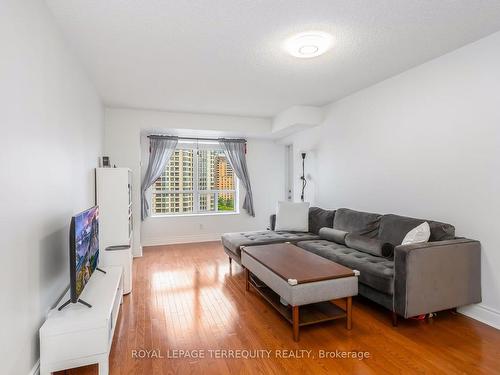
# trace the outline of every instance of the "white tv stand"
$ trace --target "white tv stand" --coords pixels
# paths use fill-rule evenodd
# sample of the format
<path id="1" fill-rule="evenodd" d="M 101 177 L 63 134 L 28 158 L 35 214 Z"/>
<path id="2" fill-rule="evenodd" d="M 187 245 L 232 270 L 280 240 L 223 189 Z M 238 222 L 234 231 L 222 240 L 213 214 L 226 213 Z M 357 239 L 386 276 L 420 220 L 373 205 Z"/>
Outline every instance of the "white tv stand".
<path id="1" fill-rule="evenodd" d="M 68 305 L 59 312 L 58 308 L 69 298 L 69 290 L 56 307 L 50 311 L 47 319 L 40 329 L 40 375 L 48 375 L 53 372 L 97 363 L 99 367 L 99 375 L 107 375 L 109 370 L 108 365 L 108 359 L 111 348 L 115 327 L 123 297 L 123 267 L 103 267 L 107 274 L 95 270 L 80 297 L 91 305 L 91 308 L 77 303 Z"/>

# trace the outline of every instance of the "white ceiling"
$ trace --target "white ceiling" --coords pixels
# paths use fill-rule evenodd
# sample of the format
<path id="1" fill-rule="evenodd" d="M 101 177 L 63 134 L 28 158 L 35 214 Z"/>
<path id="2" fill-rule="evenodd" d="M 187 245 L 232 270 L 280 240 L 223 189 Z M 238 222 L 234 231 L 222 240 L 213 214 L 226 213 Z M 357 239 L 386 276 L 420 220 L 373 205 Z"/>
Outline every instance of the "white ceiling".
<path id="1" fill-rule="evenodd" d="M 179 111 L 261 116 L 268 117 L 292 105 L 323 105 L 492 33 L 500 29 L 500 1 L 472 0 L 184 0 L 47 0 L 66 37 L 93 80 L 106 105 L 111 106 Z M 312 59 L 297 59 L 286 54 L 282 48 L 283 41 L 292 34 L 313 29 L 330 32 L 335 38 L 334 48 L 322 56 Z"/>

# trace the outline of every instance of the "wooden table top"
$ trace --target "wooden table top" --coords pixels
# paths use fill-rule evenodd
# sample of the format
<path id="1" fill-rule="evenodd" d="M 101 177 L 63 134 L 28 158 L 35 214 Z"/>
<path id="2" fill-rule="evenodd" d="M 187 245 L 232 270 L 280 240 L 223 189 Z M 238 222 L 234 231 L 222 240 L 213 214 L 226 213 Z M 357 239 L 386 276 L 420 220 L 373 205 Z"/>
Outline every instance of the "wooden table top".
<path id="1" fill-rule="evenodd" d="M 288 243 L 283 243 L 279 244 L 275 244 L 252 246 L 243 247 L 241 250 L 265 266 L 285 280 L 292 279 L 296 279 L 298 284 L 354 276 L 354 272 L 350 269 L 320 256 L 300 248 L 295 245 Z"/>

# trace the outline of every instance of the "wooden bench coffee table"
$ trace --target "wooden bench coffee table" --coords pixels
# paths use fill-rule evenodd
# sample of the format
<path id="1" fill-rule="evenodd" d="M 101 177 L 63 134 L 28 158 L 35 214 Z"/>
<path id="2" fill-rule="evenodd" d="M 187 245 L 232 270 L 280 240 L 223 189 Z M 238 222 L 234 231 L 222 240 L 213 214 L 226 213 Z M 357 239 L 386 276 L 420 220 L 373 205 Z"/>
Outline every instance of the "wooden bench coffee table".
<path id="1" fill-rule="evenodd" d="M 251 286 L 293 325 L 293 337 L 296 342 L 299 338 L 299 327 L 341 318 L 346 318 L 346 328 L 351 330 L 352 314 L 352 297 L 358 294 L 358 281 L 354 271 L 327 259 L 309 252 L 289 243 L 242 247 L 242 264 L 245 268 L 246 278 L 246 291 Z M 345 309 L 341 308 L 331 301 L 345 298 Z M 280 297 L 290 305 L 284 306 L 280 301 Z"/>

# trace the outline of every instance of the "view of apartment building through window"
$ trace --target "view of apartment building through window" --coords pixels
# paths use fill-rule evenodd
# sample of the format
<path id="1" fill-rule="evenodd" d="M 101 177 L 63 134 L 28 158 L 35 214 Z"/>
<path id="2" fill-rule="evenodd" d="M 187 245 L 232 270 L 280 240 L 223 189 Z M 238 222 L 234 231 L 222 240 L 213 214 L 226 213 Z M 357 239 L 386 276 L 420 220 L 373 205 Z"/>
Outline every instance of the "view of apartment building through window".
<path id="1" fill-rule="evenodd" d="M 171 157 L 164 172 L 153 186 L 152 205 L 152 215 L 203 213 L 234 212 L 237 208 L 237 192 L 233 170 L 224 153 L 221 149 L 178 148 Z"/>

